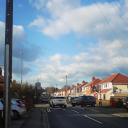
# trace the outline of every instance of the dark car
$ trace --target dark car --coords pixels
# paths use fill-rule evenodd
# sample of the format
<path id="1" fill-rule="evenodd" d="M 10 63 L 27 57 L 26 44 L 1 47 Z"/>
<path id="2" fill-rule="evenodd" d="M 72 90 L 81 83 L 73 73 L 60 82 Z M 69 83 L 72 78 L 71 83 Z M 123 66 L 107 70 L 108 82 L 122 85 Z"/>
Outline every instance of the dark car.
<path id="1" fill-rule="evenodd" d="M 78 101 L 78 98 L 80 97 L 72 97 L 70 101 L 70 102 L 72 105 L 73 106 L 77 105 Z"/>
<path id="2" fill-rule="evenodd" d="M 41 103 L 46 104 L 50 103 L 49 102 L 49 98 L 48 97 L 45 97 L 41 98 Z"/>
<path id="3" fill-rule="evenodd" d="M 128 97 L 125 97 L 123 100 L 123 104 L 126 109 L 128 110 Z"/>
<path id="4" fill-rule="evenodd" d="M 96 102 L 96 98 L 93 96 L 81 96 L 75 99 L 74 100 L 72 104 L 72 106 L 80 105 L 82 107 L 89 105 L 90 106 L 95 106 Z"/>

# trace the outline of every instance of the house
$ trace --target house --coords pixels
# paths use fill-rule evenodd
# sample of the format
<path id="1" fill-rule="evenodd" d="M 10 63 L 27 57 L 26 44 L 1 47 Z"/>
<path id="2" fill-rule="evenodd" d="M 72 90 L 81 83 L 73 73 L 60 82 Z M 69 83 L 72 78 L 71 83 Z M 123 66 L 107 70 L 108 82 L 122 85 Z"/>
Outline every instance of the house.
<path id="1" fill-rule="evenodd" d="M 109 100 L 110 100 L 110 97 L 118 94 L 123 94 L 128 95 L 128 76 L 120 73 L 114 73 L 116 74 L 111 74 L 113 75 L 109 76 L 101 81 L 99 84 L 99 90 L 98 99 Z"/>
<path id="2" fill-rule="evenodd" d="M 78 95 L 76 94 L 77 92 L 77 86 L 76 85 L 72 85 L 70 95 L 72 97 L 74 97 Z"/>
<path id="3" fill-rule="evenodd" d="M 82 91 L 81 89 L 82 93 L 81 91 L 82 95 L 85 95 L 86 91 L 87 87 L 86 89 L 88 82 L 82 81 Z"/>
<path id="4" fill-rule="evenodd" d="M 98 84 L 101 80 L 97 78 L 93 77 L 92 76 L 92 81 L 88 83 L 87 83 L 82 87 L 82 91 L 83 95 L 92 95 L 96 97 L 97 97 L 98 94 L 97 93 L 96 88 Z"/>

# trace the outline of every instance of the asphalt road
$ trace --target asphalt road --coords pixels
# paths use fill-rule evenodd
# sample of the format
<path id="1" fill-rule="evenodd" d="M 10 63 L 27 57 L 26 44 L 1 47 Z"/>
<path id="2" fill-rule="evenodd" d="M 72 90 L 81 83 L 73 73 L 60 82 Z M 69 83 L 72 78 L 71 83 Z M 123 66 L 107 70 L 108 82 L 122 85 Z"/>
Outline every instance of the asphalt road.
<path id="1" fill-rule="evenodd" d="M 92 108 L 86 107 L 88 108 L 74 107 L 69 107 L 65 109 L 61 108 L 54 108 L 50 110 L 52 111 L 48 112 L 48 116 L 49 126 L 51 128 L 128 128 L 128 118 L 118 117 L 108 111 L 109 112 L 105 111 L 108 110 L 105 108 L 100 111 L 100 109 Z"/>

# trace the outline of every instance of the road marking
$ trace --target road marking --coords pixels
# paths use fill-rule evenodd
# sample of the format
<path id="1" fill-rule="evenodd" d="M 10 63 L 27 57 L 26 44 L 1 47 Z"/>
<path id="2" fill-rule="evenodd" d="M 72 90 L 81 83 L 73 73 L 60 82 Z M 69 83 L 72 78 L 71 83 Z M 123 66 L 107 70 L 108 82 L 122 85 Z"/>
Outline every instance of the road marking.
<path id="1" fill-rule="evenodd" d="M 111 114 L 118 117 L 128 117 L 128 113 L 113 113 L 115 114 Z"/>
<path id="2" fill-rule="evenodd" d="M 74 110 L 70 110 L 72 111 L 78 114 L 79 114 L 79 112 Z"/>
<path id="3" fill-rule="evenodd" d="M 86 115 L 82 115 L 85 117 L 89 119 L 94 121 L 95 122 L 100 123 L 98 124 L 103 124 L 103 123 L 97 120 Z"/>

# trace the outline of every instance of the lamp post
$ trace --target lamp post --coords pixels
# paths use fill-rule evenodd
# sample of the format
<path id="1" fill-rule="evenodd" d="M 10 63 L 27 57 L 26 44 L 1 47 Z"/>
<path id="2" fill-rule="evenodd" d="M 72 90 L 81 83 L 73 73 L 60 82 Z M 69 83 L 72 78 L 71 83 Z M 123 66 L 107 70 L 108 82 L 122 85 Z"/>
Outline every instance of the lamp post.
<path id="1" fill-rule="evenodd" d="M 66 74 L 66 81 L 65 92 L 65 96 L 67 96 L 67 78 L 68 76 Z"/>
<path id="2" fill-rule="evenodd" d="M 22 87 L 23 75 L 23 57 L 22 59 L 23 56 L 23 52 L 21 48 L 21 66 L 20 64 L 21 68 L 20 66 L 21 70 L 21 87 Z"/>
<path id="3" fill-rule="evenodd" d="M 4 80 L 5 86 L 4 101 L 5 105 L 4 103 L 4 126 L 5 128 L 9 128 L 10 124 L 10 88 L 12 80 L 12 41 L 13 25 L 13 0 L 6 0 L 6 18 L 5 33 L 5 52 L 4 59 L 5 57 L 4 62 L 5 60 L 4 65 Z"/>

